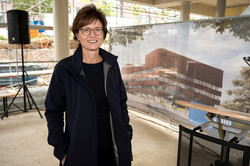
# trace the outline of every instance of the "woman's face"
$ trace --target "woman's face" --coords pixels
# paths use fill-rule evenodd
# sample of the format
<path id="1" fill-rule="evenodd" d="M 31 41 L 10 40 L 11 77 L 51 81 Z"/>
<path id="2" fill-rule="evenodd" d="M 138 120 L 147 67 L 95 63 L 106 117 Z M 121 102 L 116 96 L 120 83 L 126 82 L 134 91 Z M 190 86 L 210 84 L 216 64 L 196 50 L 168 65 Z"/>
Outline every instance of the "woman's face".
<path id="1" fill-rule="evenodd" d="M 99 49 L 102 44 L 104 39 L 103 38 L 104 35 L 103 34 L 102 25 L 100 21 L 99 20 L 95 20 L 90 24 L 88 25 L 83 27 L 80 29 L 79 30 L 78 34 L 76 35 L 78 40 L 80 41 L 82 48 L 88 51 L 95 51 L 99 50 Z"/>

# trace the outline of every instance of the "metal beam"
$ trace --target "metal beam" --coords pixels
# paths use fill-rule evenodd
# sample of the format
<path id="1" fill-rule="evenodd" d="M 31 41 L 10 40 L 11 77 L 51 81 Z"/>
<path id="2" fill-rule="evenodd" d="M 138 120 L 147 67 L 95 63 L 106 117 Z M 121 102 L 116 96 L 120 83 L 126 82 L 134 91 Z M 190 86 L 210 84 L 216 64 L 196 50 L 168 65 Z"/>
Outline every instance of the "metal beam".
<path id="1" fill-rule="evenodd" d="M 191 2 L 191 4 L 190 13 L 202 15 L 211 17 L 215 17 L 216 13 L 216 8 L 217 0 L 187 0 Z M 169 9 L 178 10 L 180 11 L 181 6 L 181 2 L 185 0 L 123 0 L 124 2 L 128 2 L 146 5 L 165 9 Z M 250 5 L 250 1 L 248 0 L 226 0 L 226 7 L 225 16 L 232 16 L 239 15 Z"/>
<path id="2" fill-rule="evenodd" d="M 37 25 L 29 25 L 29 29 L 44 30 L 53 30 L 53 27 L 51 26 Z M 0 28 L 7 28 L 8 26 L 8 24 L 6 23 L 0 23 Z"/>

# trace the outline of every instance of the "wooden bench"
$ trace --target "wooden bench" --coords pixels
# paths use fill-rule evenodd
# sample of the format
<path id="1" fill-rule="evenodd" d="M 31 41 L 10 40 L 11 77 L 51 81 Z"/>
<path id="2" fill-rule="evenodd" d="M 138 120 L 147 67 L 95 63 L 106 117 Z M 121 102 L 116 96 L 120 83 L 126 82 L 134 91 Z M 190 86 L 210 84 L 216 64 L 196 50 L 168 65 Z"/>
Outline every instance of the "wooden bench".
<path id="1" fill-rule="evenodd" d="M 16 95 L 14 92 L 10 92 L 4 91 L 6 92 L 0 93 L 0 98 L 3 98 L 2 103 L 3 101 L 3 113 L 7 112 L 5 113 L 7 114 L 5 114 L 7 118 L 8 116 L 8 109 L 7 111 L 8 105 L 8 98 L 9 98 Z"/>

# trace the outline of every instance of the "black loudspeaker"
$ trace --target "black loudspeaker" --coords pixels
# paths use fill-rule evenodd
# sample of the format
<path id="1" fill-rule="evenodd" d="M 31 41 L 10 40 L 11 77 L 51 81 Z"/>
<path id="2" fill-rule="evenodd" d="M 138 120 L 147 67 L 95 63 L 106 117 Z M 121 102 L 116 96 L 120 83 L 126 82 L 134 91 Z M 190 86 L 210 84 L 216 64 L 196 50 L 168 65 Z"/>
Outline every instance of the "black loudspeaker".
<path id="1" fill-rule="evenodd" d="M 29 16 L 28 12 L 21 10 L 10 10 L 8 11 L 7 12 L 8 33 L 8 39 L 10 44 L 28 44 L 30 43 L 29 24 Z"/>

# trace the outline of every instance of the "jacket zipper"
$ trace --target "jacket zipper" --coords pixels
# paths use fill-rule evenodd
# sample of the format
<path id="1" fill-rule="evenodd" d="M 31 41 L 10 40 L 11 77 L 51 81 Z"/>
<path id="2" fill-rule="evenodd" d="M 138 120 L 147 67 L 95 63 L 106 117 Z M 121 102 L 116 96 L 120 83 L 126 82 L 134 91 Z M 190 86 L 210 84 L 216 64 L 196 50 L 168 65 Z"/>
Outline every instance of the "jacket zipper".
<path id="1" fill-rule="evenodd" d="M 87 85 L 86 85 L 76 77 L 74 73 L 67 67 L 66 68 L 75 79 L 76 81 L 86 88 L 89 92 L 92 98 L 94 107 L 94 114 L 95 112 L 94 117 L 95 120 L 94 121 L 95 126 L 97 126 L 96 117 L 96 111 L 97 113 L 96 108 L 96 104 L 95 99 L 93 94 Z M 96 166 L 98 165 L 98 150 L 96 145 L 96 152 L 97 152 L 95 157 L 96 159 Z M 97 137 L 98 139 L 97 134 L 97 128 L 95 131 L 96 138 L 96 142 L 97 140 L 98 142 Z M 81 73 L 84 71 L 81 71 L 80 74 L 81 76 L 85 77 L 84 73 Z M 97 146 L 97 141 L 96 144 Z"/>
<path id="2" fill-rule="evenodd" d="M 109 112 L 110 116 L 110 122 L 111 132 L 112 136 L 113 146 L 115 157 L 115 161 L 117 166 L 119 166 L 119 157 L 117 145 L 116 141 L 115 134 L 113 126 L 112 116 L 111 111 Z M 109 66 L 111 67 L 108 67 L 108 70 L 106 80 L 106 86 L 105 84 L 106 89 L 106 93 L 109 104 L 110 102 L 109 94 L 108 91 L 109 93 L 108 86 L 108 81 L 110 70 L 111 70 L 113 66 Z"/>

